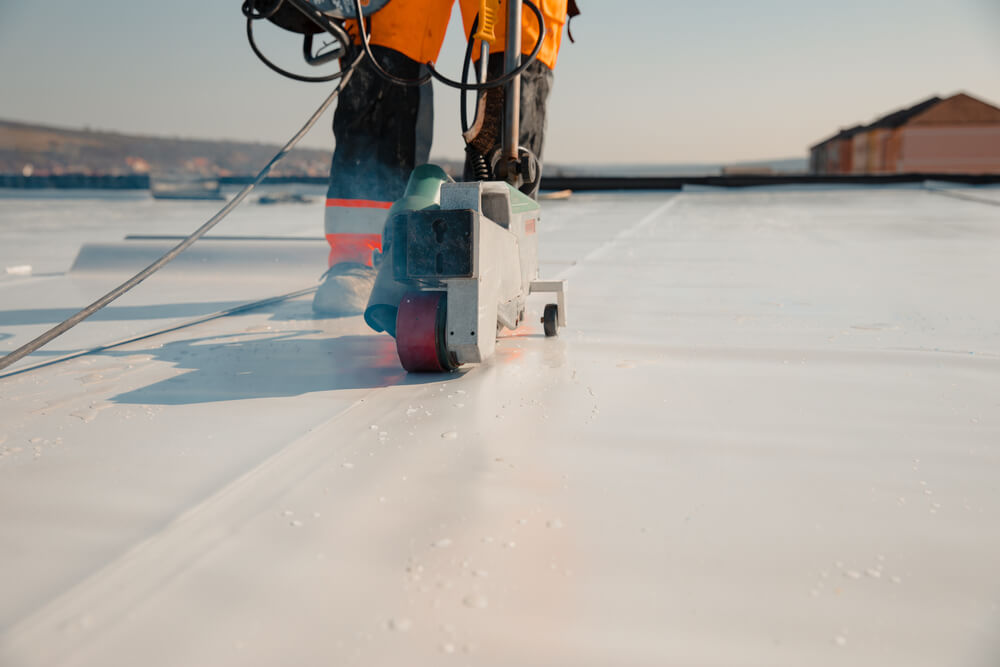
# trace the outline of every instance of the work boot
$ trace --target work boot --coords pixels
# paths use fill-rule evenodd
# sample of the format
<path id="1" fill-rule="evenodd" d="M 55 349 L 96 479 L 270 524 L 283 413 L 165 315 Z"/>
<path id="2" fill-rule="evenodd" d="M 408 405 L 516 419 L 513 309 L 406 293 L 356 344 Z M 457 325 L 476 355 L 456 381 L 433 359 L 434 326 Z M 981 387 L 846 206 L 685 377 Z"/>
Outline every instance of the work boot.
<path id="1" fill-rule="evenodd" d="M 359 263 L 344 262 L 335 264 L 323 274 L 323 281 L 315 293 L 312 305 L 313 313 L 320 317 L 345 317 L 363 314 L 375 281 L 376 272 L 373 267 Z"/>

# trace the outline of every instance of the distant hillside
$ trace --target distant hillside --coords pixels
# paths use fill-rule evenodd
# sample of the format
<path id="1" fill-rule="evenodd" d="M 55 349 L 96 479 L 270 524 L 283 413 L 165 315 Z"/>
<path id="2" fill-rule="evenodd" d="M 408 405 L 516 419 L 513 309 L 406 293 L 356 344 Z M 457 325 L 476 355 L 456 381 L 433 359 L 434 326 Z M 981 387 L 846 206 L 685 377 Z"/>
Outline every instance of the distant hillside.
<path id="1" fill-rule="evenodd" d="M 139 174 L 151 172 L 186 173 L 216 176 L 255 174 L 278 150 L 280 146 L 256 143 L 139 136 L 115 133 L 50 127 L 0 120 L 0 173 L 42 175 L 68 173 L 93 174 Z M 326 177 L 329 171 L 330 151 L 311 149 L 296 149 L 280 163 L 272 173 L 276 176 L 303 176 Z"/>
<path id="2" fill-rule="evenodd" d="M 51 127 L 0 120 L 0 174 L 46 176 L 63 174 L 124 175 L 155 173 L 184 173 L 208 176 L 247 176 L 255 174 L 279 149 L 278 145 L 243 142 L 157 137 Z M 784 173 L 805 172 L 807 163 L 803 157 L 738 163 L 722 164 L 546 164 L 545 175 L 552 177 L 593 176 L 697 176 L 718 175 L 724 171 L 748 173 Z M 272 176 L 327 178 L 329 173 L 330 150 L 296 149 L 274 169 Z M 434 159 L 452 175 L 461 175 L 461 161 Z"/>

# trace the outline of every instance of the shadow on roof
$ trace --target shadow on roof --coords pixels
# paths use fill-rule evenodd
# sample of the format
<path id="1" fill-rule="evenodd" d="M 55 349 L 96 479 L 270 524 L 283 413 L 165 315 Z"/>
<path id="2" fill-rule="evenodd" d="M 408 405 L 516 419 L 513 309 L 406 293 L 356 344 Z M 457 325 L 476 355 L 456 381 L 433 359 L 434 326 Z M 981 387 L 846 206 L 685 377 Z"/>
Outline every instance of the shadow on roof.
<path id="1" fill-rule="evenodd" d="M 147 354 L 188 372 L 112 397 L 109 401 L 120 404 L 175 405 L 296 396 L 317 392 L 440 382 L 456 378 L 454 374 L 409 375 L 401 368 L 396 354 L 394 341 L 387 335 L 352 335 L 333 338 L 313 338 L 317 330 L 297 330 L 271 334 L 232 334 L 184 340 L 147 348 L 103 353 L 124 356 Z"/>

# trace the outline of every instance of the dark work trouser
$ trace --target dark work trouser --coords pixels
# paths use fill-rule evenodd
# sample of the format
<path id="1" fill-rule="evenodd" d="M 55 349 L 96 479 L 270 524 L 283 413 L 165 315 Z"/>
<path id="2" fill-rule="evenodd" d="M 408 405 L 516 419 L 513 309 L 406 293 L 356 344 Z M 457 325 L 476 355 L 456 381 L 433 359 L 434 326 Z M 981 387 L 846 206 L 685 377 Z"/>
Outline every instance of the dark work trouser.
<path id="1" fill-rule="evenodd" d="M 331 248 L 329 263 L 355 262 L 371 264 L 373 251 L 381 249 L 381 235 L 387 210 L 402 194 L 412 168 L 428 161 L 433 127 L 433 95 L 431 86 L 405 87 L 383 79 L 364 59 L 340 95 L 333 122 L 336 145 L 333 156 L 326 204 L 325 233 Z M 546 102 L 553 80 L 552 71 L 542 63 L 534 62 L 521 77 L 520 142 L 540 158 L 544 135 Z M 397 76 L 415 78 L 422 72 L 420 64 L 391 49 L 373 46 L 373 50 L 383 67 Z M 499 72 L 502 53 L 491 56 L 490 70 Z M 456 112 L 456 132 L 460 132 Z"/>

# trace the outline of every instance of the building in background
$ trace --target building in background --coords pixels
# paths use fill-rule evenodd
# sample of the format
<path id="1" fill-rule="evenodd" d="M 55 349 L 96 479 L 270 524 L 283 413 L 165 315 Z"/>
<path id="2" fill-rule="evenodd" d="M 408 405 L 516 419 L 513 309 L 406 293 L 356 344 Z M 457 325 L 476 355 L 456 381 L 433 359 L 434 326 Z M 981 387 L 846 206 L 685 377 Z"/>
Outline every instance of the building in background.
<path id="1" fill-rule="evenodd" d="M 1000 109 L 963 92 L 947 98 L 932 97 L 913 106 L 888 114 L 867 125 L 846 129 L 810 148 L 810 172 L 817 174 L 959 173 L 968 174 L 1000 173 Z"/>

